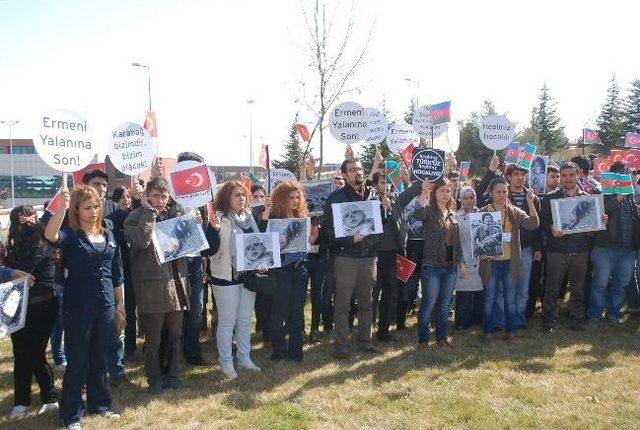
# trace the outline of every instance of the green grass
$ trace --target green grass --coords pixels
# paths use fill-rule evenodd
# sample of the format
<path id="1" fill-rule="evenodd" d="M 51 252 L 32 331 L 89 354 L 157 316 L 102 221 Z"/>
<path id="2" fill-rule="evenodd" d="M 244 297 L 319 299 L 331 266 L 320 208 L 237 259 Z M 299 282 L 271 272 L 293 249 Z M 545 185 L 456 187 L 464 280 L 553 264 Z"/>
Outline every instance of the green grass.
<path id="1" fill-rule="evenodd" d="M 225 429 L 333 429 L 348 428 L 381 429 L 444 428 L 459 429 L 524 429 L 553 428 L 596 429 L 640 428 L 640 350 L 639 315 L 625 318 L 622 327 L 575 333 L 561 324 L 553 335 L 541 334 L 537 319 L 516 344 L 510 345 L 497 338 L 491 345 L 483 345 L 478 332 L 451 333 L 457 346 L 451 350 L 431 348 L 425 351 L 415 348 L 416 333 L 415 320 L 411 319 L 413 326 L 398 334 L 399 342 L 391 346 L 381 345 L 383 354 L 346 363 L 332 361 L 330 341 L 305 348 L 305 361 L 301 364 L 269 361 L 269 348 L 256 339 L 254 343 L 254 360 L 264 369 L 261 374 L 243 373 L 236 381 L 224 380 L 216 364 L 205 368 L 183 367 L 183 389 L 155 398 L 147 395 L 140 353 L 128 367 L 128 382 L 112 390 L 114 408 L 124 416 L 120 420 L 109 422 L 90 416 L 82 422 L 87 429 L 119 428 L 130 429 L 216 428 Z M 33 405 L 28 417 L 19 422 L 9 422 L 6 418 L 13 404 L 11 346 L 7 338 L 0 342 L 0 429 L 44 429 L 60 427 L 56 416 L 38 417 L 35 412 L 39 406 L 36 384 L 33 389 Z M 204 343 L 205 358 L 215 363 L 215 344 L 207 338 Z"/>

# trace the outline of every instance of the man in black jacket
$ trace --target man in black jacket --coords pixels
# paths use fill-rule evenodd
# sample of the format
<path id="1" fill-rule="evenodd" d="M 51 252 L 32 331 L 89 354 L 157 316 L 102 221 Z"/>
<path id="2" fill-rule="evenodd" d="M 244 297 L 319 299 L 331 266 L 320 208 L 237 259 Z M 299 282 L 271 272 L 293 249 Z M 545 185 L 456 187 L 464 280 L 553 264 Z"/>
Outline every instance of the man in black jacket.
<path id="1" fill-rule="evenodd" d="M 355 295 L 358 305 L 357 315 L 359 327 L 358 344 L 361 351 L 369 353 L 377 353 L 371 342 L 372 312 L 372 291 L 376 282 L 377 268 L 378 235 L 373 234 L 363 235 L 356 231 L 354 236 L 335 238 L 332 210 L 332 203 L 356 202 L 376 199 L 376 191 L 364 184 L 364 174 L 361 162 L 350 158 L 342 162 L 341 171 L 346 183 L 344 187 L 335 191 L 329 196 L 325 205 L 323 233 L 334 256 L 335 292 L 335 305 L 334 318 L 336 334 L 335 339 L 335 356 L 339 359 L 351 359 L 349 339 L 349 325 L 348 321 L 351 297 Z M 389 210 L 389 201 L 386 197 L 383 202 Z"/>

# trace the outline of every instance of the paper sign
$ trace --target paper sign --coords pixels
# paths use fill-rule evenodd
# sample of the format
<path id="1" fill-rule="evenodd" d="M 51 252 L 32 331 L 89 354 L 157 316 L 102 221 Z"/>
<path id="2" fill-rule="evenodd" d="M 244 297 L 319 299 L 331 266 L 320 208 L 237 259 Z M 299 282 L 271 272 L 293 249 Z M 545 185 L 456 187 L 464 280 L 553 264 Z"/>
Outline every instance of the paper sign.
<path id="1" fill-rule="evenodd" d="M 366 137 L 368 130 L 368 118 L 363 107 L 355 102 L 344 102 L 331 109 L 329 119 L 329 129 L 334 138 L 343 143 L 348 144 L 353 144 Z"/>
<path id="2" fill-rule="evenodd" d="M 151 139 L 147 131 L 141 126 L 134 123 L 128 122 L 119 125 L 111 133 L 108 151 L 109 156 L 115 168 L 126 175 L 136 175 L 150 169 L 152 164 L 155 152 L 155 148 Z"/>
<path id="3" fill-rule="evenodd" d="M 42 114 L 37 119 L 34 132 L 34 145 L 38 154 L 45 163 L 56 170 L 67 173 L 74 172 L 83 168 L 92 162 L 97 151 L 96 145 L 91 127 L 82 115 L 68 110 L 58 110 Z"/>
<path id="4" fill-rule="evenodd" d="M 272 169 L 270 172 L 270 185 L 268 182 L 268 188 L 273 192 L 276 186 L 280 183 L 286 181 L 296 181 L 297 179 L 293 173 L 286 169 Z"/>
<path id="5" fill-rule="evenodd" d="M 427 139 L 431 139 L 430 134 L 431 130 L 432 122 L 430 111 L 430 105 L 425 105 L 418 108 L 414 113 L 412 120 L 412 126 L 414 131 L 422 138 Z"/>
<path id="6" fill-rule="evenodd" d="M 29 289 L 27 277 L 23 277 L 6 283 L 0 284 L 0 338 L 24 328 L 25 324 L 28 305 Z"/>
<path id="7" fill-rule="evenodd" d="M 390 150 L 395 154 L 401 154 L 403 150 L 412 144 L 415 147 L 419 146 L 420 140 L 420 136 L 414 132 L 412 126 L 404 121 L 397 121 L 393 123 L 389 129 L 386 143 Z"/>
<path id="8" fill-rule="evenodd" d="M 365 112 L 368 117 L 368 130 L 365 139 L 366 143 L 374 145 L 378 145 L 386 138 L 388 130 L 388 125 L 383 113 L 374 108 L 365 108 Z"/>
<path id="9" fill-rule="evenodd" d="M 445 155 L 443 151 L 435 149 L 415 148 L 412 159 L 412 174 L 415 179 L 422 181 L 428 180 L 431 181 L 435 181 L 443 176 L 445 164 Z"/>
<path id="10" fill-rule="evenodd" d="M 203 228 L 196 221 L 195 212 L 179 217 L 156 223 L 152 235 L 152 239 L 159 261 L 163 263 L 171 261 L 188 256 L 197 255 L 201 251 L 209 248 Z"/>
<path id="11" fill-rule="evenodd" d="M 484 119 L 479 129 L 479 136 L 483 144 L 490 149 L 495 150 L 501 150 L 507 147 L 513 140 L 515 133 L 514 126 L 505 116 L 497 115 L 492 115 Z"/>
<path id="12" fill-rule="evenodd" d="M 205 164 L 194 161 L 184 161 L 176 164 L 172 167 L 169 176 L 169 181 L 171 194 L 175 201 L 185 207 L 190 208 L 202 207 L 212 200 L 212 196 L 211 181 L 209 175 L 209 170 Z"/>
<path id="13" fill-rule="evenodd" d="M 332 203 L 332 214 L 334 225 L 334 233 L 336 238 L 355 236 L 355 234 L 365 235 L 383 233 L 380 206 L 380 201 L 376 200 L 367 200 L 365 201 L 358 201 L 339 203 Z"/>
<path id="14" fill-rule="evenodd" d="M 281 267 L 279 234 L 276 232 L 270 232 L 268 233 L 257 233 L 237 234 L 235 235 L 237 271 L 258 270 L 258 269 L 267 268 Z"/>
<path id="15" fill-rule="evenodd" d="M 548 157 L 543 155 L 536 155 L 533 159 L 529 172 L 528 177 L 529 183 L 529 187 L 533 189 L 537 195 L 540 194 L 544 194 L 546 191 L 546 177 L 548 162 Z"/>

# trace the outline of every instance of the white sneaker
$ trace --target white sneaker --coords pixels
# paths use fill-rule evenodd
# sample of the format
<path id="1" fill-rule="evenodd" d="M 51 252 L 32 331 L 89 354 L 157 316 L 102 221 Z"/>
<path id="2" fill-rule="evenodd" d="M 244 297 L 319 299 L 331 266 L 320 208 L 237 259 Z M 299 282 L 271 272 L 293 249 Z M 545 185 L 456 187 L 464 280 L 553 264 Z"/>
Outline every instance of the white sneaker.
<path id="1" fill-rule="evenodd" d="M 14 420 L 18 420 L 24 418 L 28 409 L 28 406 L 20 405 L 15 405 L 10 414 L 9 419 Z"/>
<path id="2" fill-rule="evenodd" d="M 38 415 L 41 415 L 51 411 L 56 411 L 59 409 L 59 405 L 57 401 L 55 402 L 47 403 L 43 404 L 39 411 L 38 410 Z"/>
<path id="3" fill-rule="evenodd" d="M 65 430 L 82 430 L 82 428 L 80 422 L 75 422 L 66 426 L 65 425 Z"/>
<path id="4" fill-rule="evenodd" d="M 238 377 L 238 375 L 233 365 L 234 364 L 224 364 L 226 365 L 221 365 L 221 370 L 224 375 L 231 379 L 234 379 Z"/>
<path id="5" fill-rule="evenodd" d="M 100 416 L 111 419 L 119 419 L 121 416 L 111 410 L 107 410 L 105 411 L 100 413 Z"/>
<path id="6" fill-rule="evenodd" d="M 238 362 L 238 367 L 249 370 L 257 372 L 261 372 L 261 368 L 259 367 L 249 359 L 249 360 Z"/>

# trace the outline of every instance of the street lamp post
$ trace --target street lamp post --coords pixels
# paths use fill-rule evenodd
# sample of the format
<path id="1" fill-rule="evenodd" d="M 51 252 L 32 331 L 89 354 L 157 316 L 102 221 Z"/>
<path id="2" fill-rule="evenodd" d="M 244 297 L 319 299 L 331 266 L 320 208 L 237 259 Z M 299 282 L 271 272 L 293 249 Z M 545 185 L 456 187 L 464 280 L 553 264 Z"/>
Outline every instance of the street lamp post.
<path id="1" fill-rule="evenodd" d="M 249 156 L 250 163 L 250 167 L 249 171 L 253 173 L 253 150 L 252 129 L 252 106 L 254 102 L 254 99 L 250 99 L 246 101 L 249 106 L 249 135 L 250 157 Z"/>
<path id="2" fill-rule="evenodd" d="M 149 111 L 152 111 L 151 96 L 150 72 L 150 67 L 147 65 L 145 65 L 135 62 L 131 64 L 134 67 L 139 67 L 146 68 L 148 77 L 148 95 L 149 107 Z"/>
<path id="3" fill-rule="evenodd" d="M 416 89 L 416 105 L 413 110 L 417 110 L 419 107 L 419 97 L 420 87 L 420 83 L 418 80 L 414 80 L 408 77 L 404 77 L 405 81 L 410 82 L 415 84 L 417 88 Z"/>
<path id="4" fill-rule="evenodd" d="M 10 156 L 10 170 L 11 192 L 11 198 L 12 208 L 15 207 L 14 179 L 14 158 L 12 140 L 12 126 L 20 122 L 17 120 L 10 121 L 0 121 L 0 123 L 7 125 L 9 129 L 9 134 Z"/>

